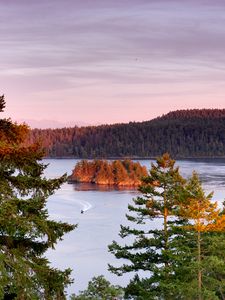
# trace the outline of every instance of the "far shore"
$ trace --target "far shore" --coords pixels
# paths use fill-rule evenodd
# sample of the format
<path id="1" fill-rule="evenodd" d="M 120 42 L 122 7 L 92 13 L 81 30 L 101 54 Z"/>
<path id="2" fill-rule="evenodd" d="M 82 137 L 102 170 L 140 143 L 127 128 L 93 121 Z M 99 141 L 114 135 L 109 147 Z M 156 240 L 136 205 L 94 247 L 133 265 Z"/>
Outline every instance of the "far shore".
<path id="1" fill-rule="evenodd" d="M 43 158 L 45 159 L 67 159 L 84 160 L 82 159 L 91 160 L 99 159 L 106 160 L 122 160 L 126 159 L 135 160 L 154 160 L 161 155 L 157 155 L 159 156 L 145 157 L 133 157 L 129 156 L 119 157 L 91 157 L 85 158 L 81 157 L 65 156 L 55 156 L 57 157 L 47 156 Z M 180 160 L 202 160 L 221 159 L 225 159 L 225 156 L 215 156 L 189 157 L 184 157 L 174 156 L 173 159 Z"/>

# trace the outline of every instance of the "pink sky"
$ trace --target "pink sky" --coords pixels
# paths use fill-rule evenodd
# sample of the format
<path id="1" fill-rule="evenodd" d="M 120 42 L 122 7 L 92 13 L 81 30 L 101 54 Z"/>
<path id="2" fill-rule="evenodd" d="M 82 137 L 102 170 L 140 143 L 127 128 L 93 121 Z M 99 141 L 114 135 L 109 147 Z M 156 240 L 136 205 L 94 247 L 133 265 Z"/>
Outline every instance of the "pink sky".
<path id="1" fill-rule="evenodd" d="M 38 0 L 14 0 L 8 1 L 0 0 L 0 52 L 1 68 L 0 81 L 1 93 L 5 93 L 7 104 L 5 115 L 17 120 L 28 120 L 31 125 L 34 120 L 43 120 L 44 128 L 54 122 L 55 126 L 79 124 L 96 124 L 148 120 L 173 110 L 188 108 L 224 108 L 225 80 L 225 20 L 224 16 L 225 2 L 221 0 L 208 1 L 200 0 L 98 0 Z"/>

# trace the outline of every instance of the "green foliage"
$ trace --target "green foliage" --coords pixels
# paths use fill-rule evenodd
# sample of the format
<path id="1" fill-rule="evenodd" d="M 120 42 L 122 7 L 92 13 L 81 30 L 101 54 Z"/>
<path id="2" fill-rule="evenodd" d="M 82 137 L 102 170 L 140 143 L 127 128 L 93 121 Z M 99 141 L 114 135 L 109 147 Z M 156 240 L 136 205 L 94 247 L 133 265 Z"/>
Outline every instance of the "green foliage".
<path id="1" fill-rule="evenodd" d="M 0 300 L 5 297 L 19 299 L 65 299 L 65 287 L 71 283 L 70 274 L 70 270 L 61 271 L 55 268 L 52 268 L 44 254 L 49 248 L 53 248 L 59 240 L 61 240 L 64 234 L 73 230 L 76 226 L 65 223 L 53 221 L 49 219 L 46 203 L 48 197 L 54 193 L 66 179 L 65 175 L 57 179 L 46 179 L 43 174 L 44 171 L 47 166 L 41 162 L 43 156 L 43 152 L 37 144 L 28 146 L 25 146 L 24 142 L 29 130 L 26 125 L 18 125 L 13 123 L 9 120 L 1 119 L 0 124 L 0 225 Z M 0 100 L 0 108 L 5 106 L 3 96 Z"/>
<path id="2" fill-rule="evenodd" d="M 145 299 L 151 300 L 155 299 L 152 293 L 151 288 L 149 290 L 149 288 L 151 285 L 151 280 L 147 279 L 149 278 L 142 279 L 141 280 L 137 274 L 136 274 L 125 289 L 125 296 L 124 294 L 125 299 L 140 300 L 147 300 Z"/>
<path id="3" fill-rule="evenodd" d="M 119 157 L 154 157 L 166 152 L 168 152 L 174 157 L 207 157 L 224 156 L 225 148 L 225 109 L 202 109 L 200 110 L 186 110 L 176 111 L 150 121 L 142 122 L 131 122 L 127 124 L 120 124 L 69 128 L 40 130 L 36 129 L 31 132 L 30 141 L 31 142 L 41 139 L 47 151 L 47 155 L 51 157 L 71 157 L 88 158 Z"/>
<path id="4" fill-rule="evenodd" d="M 87 289 L 81 292 L 78 296 L 74 295 L 72 295 L 70 299 L 73 300 L 103 300 L 122 299 L 124 293 L 122 288 L 118 286 L 111 285 L 109 281 L 108 281 L 101 275 L 102 276 L 94 277 L 88 284 L 88 285 Z"/>
<path id="5" fill-rule="evenodd" d="M 109 266 L 110 271 L 120 276 L 127 272 L 136 272 L 142 270 L 147 278 L 140 279 L 136 274 L 124 291 L 126 299 L 143 300 L 147 299 L 178 300 L 214 300 L 225 299 L 225 256 L 224 252 L 225 228 L 225 218 L 224 209 L 218 209 L 217 204 L 211 202 L 212 194 L 205 195 L 196 173 L 186 182 L 179 174 L 179 169 L 174 167 L 174 161 L 165 153 L 152 166 L 148 176 L 144 177 L 140 190 L 142 195 L 133 200 L 135 204 L 127 206 L 130 212 L 127 216 L 128 220 L 132 222 L 135 226 L 121 226 L 120 236 L 125 239 L 129 236 L 129 243 L 118 244 L 115 240 L 108 248 L 114 254 L 116 258 L 125 260 L 124 265 L 117 267 Z"/>
<path id="6" fill-rule="evenodd" d="M 192 237 L 192 247 L 188 247 L 184 248 L 183 257 L 189 256 L 188 261 L 181 263 L 179 273 L 183 275 L 180 279 L 180 287 L 183 294 L 188 295 L 192 299 L 224 299 L 225 295 L 225 285 L 224 276 L 225 258 L 224 249 L 225 227 L 225 217 L 224 210 L 219 209 L 217 203 L 211 201 L 212 196 L 213 194 L 206 195 L 202 187 L 197 174 L 194 173 L 192 177 L 188 181 L 186 186 L 188 197 L 179 205 L 179 215 L 188 219 L 189 224 L 184 227 L 184 230 L 193 233 L 189 235 L 189 238 L 184 242 L 190 244 L 190 236 Z M 189 282 L 189 288 L 185 287 L 183 283 L 187 278 Z"/>
<path id="7" fill-rule="evenodd" d="M 161 295 L 163 299 L 174 299 L 173 272 L 173 260 L 175 253 L 172 242 L 174 236 L 180 234 L 173 228 L 178 220 L 172 218 L 179 202 L 184 192 L 185 181 L 179 173 L 179 169 L 174 166 L 175 161 L 172 160 L 167 153 L 157 160 L 157 163 L 152 165 L 149 175 L 143 178 L 143 182 L 140 188 L 142 195 L 133 200 L 135 204 L 128 207 L 131 214 L 127 215 L 128 220 L 137 224 L 133 228 L 129 226 L 121 226 L 120 237 L 125 238 L 129 236 L 134 238 L 132 244 L 119 245 L 115 240 L 108 248 L 116 257 L 125 259 L 128 263 L 118 267 L 109 266 L 110 270 L 116 274 L 121 275 L 126 272 L 133 272 L 141 270 L 150 272 L 151 276 L 148 280 L 147 289 L 143 288 L 142 294 L 148 293 L 152 295 L 152 299 L 157 296 Z M 161 225 L 155 226 L 155 220 L 159 221 Z"/>

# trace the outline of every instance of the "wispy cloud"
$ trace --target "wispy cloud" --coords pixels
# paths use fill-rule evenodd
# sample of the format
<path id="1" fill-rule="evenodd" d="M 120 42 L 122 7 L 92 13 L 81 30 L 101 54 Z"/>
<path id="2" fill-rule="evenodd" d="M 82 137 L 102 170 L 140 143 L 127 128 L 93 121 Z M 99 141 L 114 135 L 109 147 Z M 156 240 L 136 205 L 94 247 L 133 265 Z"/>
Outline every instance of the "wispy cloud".
<path id="1" fill-rule="evenodd" d="M 180 108 L 181 104 L 177 105 L 177 96 L 188 101 L 191 107 L 198 100 L 201 105 L 208 107 L 211 103 L 222 107 L 221 96 L 225 91 L 223 87 L 225 64 L 224 52 L 225 48 L 225 32 L 224 1 L 186 0 L 182 1 L 174 0 L 107 0 L 79 0 L 52 1 L 17 0 L 6 1 L 0 0 L 0 52 L 1 72 L 0 76 L 2 92 L 8 94 L 9 112 L 16 116 L 23 113 L 25 118 L 33 117 L 32 107 L 45 118 L 49 115 L 61 121 L 67 116 L 71 121 L 73 117 L 71 110 L 85 121 L 86 116 L 93 121 L 122 121 L 125 113 L 135 119 L 135 112 L 121 106 L 121 102 L 130 95 L 131 102 L 137 95 L 138 105 L 145 104 L 151 112 L 150 117 L 174 108 Z M 160 99 L 161 109 L 154 110 L 156 94 Z M 109 109 L 116 105 L 122 109 L 115 112 L 117 116 L 112 116 Z M 52 103 L 63 98 L 63 105 L 52 108 Z M 136 103 L 131 103 L 130 108 L 137 108 Z M 45 107 L 41 108 L 39 103 L 45 101 Z M 216 103 L 213 94 L 218 95 Z M 97 105 L 98 112 L 92 112 Z M 142 117 L 148 117 L 144 111 Z M 25 109 L 20 109 L 22 102 Z M 86 112 L 82 107 L 86 105 Z"/>

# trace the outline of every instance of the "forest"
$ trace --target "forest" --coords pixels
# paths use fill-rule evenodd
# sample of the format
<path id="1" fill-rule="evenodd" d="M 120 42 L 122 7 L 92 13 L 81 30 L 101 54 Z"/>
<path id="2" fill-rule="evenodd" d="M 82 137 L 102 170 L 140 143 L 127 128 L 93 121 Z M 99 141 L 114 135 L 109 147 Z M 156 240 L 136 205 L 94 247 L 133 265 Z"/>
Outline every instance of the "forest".
<path id="1" fill-rule="evenodd" d="M 109 162 L 105 160 L 96 160 L 92 161 L 82 160 L 76 164 L 71 176 L 69 178 L 69 182 L 73 182 L 92 183 L 103 185 L 128 186 L 134 187 L 135 186 L 139 186 L 141 183 L 141 178 L 148 175 L 147 170 L 145 166 L 141 166 L 139 162 L 133 162 L 130 160 L 122 160 L 124 161 L 117 160 Z"/>
<path id="2" fill-rule="evenodd" d="M 71 300 L 109 300 L 113 299 L 152 300 L 225 300 L 225 238 L 225 203 L 218 203 L 212 200 L 213 193 L 206 194 L 195 171 L 188 179 L 183 178 L 175 162 L 167 152 L 154 162 L 146 176 L 142 177 L 138 195 L 128 206 L 128 213 L 125 215 L 129 224 L 121 225 L 118 237 L 118 241 L 114 240 L 108 245 L 108 251 L 118 259 L 118 263 L 109 262 L 108 270 L 120 277 L 130 272 L 135 274 L 126 287 L 114 286 L 101 275 L 93 278 L 88 284 L 87 289 L 79 293 L 70 295 Z M 26 137 L 29 133 L 29 129 L 26 125 L 14 123 L 9 119 L 2 118 L 0 122 L 0 174 L 1 178 L 0 193 L 0 222 L 1 226 L 0 239 L 0 299 L 68 300 L 67 288 L 73 281 L 70 268 L 63 270 L 53 267 L 45 254 L 50 249 L 54 249 L 56 244 L 61 241 L 64 235 L 75 229 L 78 225 L 50 219 L 47 208 L 47 200 L 67 179 L 66 175 L 56 178 L 47 179 L 44 175 L 44 170 L 48 167 L 42 160 L 44 153 L 38 144 L 26 145 Z M 122 164 L 128 170 L 138 169 L 138 164 L 125 160 L 116 167 L 118 171 Z M 4 112 L 5 104 L 4 96 L 0 96 L 0 112 Z M 160 220 L 159 226 L 154 225 Z M 141 277 L 140 272 L 145 275 Z"/>
<path id="3" fill-rule="evenodd" d="M 152 120 L 143 122 L 132 122 L 125 124 L 103 125 L 97 126 L 77 127 L 54 129 L 33 129 L 30 134 L 27 142 L 31 144 L 38 141 L 42 144 L 47 157 L 101 158 L 118 158 L 127 157 L 131 158 L 148 157 L 156 157 L 166 152 L 170 153 L 175 158 L 185 158 L 220 157 L 224 157 L 225 153 L 225 109 L 194 109 L 190 110 L 180 110 L 172 112 Z"/>

